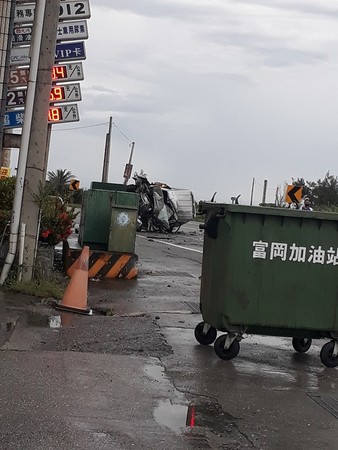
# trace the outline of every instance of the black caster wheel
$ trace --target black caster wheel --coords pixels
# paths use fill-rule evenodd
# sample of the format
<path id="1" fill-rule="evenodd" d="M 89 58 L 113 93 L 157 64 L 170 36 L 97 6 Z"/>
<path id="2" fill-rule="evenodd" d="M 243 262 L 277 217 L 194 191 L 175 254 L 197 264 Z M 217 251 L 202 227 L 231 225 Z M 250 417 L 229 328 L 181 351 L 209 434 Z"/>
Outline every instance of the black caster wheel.
<path id="1" fill-rule="evenodd" d="M 304 353 L 308 351 L 310 348 L 312 343 L 312 339 L 300 338 L 293 338 L 292 341 L 292 343 L 294 350 L 300 353 Z"/>
<path id="2" fill-rule="evenodd" d="M 335 343 L 334 341 L 330 341 L 323 346 L 320 353 L 320 358 L 322 362 L 326 367 L 333 368 L 338 366 L 338 354 L 337 356 L 333 356 L 333 354 Z"/>
<path id="3" fill-rule="evenodd" d="M 205 324 L 205 322 L 200 322 L 195 328 L 194 334 L 196 339 L 200 344 L 204 345 L 208 345 L 212 344 L 215 340 L 217 336 L 217 332 L 215 328 L 211 326 L 207 332 L 208 333 L 203 333 L 203 329 Z"/>
<path id="4" fill-rule="evenodd" d="M 215 342 L 214 345 L 214 349 L 216 354 L 220 359 L 225 360 L 230 360 L 234 358 L 238 355 L 240 348 L 239 340 L 235 339 L 228 349 L 225 349 L 224 346 L 226 339 L 226 335 L 221 335 L 223 336 L 218 337 Z"/>

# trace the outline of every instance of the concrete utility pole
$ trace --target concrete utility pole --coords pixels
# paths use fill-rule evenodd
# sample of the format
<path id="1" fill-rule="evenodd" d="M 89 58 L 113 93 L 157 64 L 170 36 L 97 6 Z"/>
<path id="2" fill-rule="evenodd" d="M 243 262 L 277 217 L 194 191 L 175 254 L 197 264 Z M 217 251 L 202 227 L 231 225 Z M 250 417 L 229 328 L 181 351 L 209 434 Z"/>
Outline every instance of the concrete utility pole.
<path id="1" fill-rule="evenodd" d="M 266 199 L 267 185 L 267 180 L 264 180 L 263 194 L 262 199 L 262 203 L 266 203 Z"/>
<path id="2" fill-rule="evenodd" d="M 132 161 L 135 144 L 135 142 L 132 142 L 130 145 L 131 148 L 129 160 L 126 166 L 125 174 L 124 176 L 125 180 L 124 181 L 124 185 L 127 185 L 128 181 L 129 180 L 131 176 L 132 166 Z"/>
<path id="3" fill-rule="evenodd" d="M 31 131 L 29 144 L 24 187 L 23 192 L 23 200 L 21 212 L 21 223 L 26 223 L 26 233 L 23 264 L 24 265 L 23 280 L 28 281 L 32 279 L 37 246 L 40 217 L 40 209 L 34 198 L 34 194 L 38 194 L 40 185 L 44 186 L 45 182 L 45 169 L 48 158 L 47 136 L 48 124 L 48 113 L 50 102 L 50 94 L 52 82 L 52 71 L 55 60 L 56 37 L 59 18 L 60 0 L 46 0 L 44 19 L 42 32 L 40 54 L 34 105 L 33 110 Z"/>
<path id="4" fill-rule="evenodd" d="M 4 166 L 9 167 L 8 150 L 5 155 L 2 154 L 3 146 L 3 131 L 4 115 L 6 106 L 7 86 L 11 44 L 11 38 L 13 30 L 13 21 L 15 2 L 11 0 L 1 0 L 0 3 L 0 166 Z"/>
<path id="5" fill-rule="evenodd" d="M 17 254 L 17 246 L 19 238 L 20 221 L 20 217 L 27 160 L 29 142 L 32 120 L 32 116 L 35 98 L 35 92 L 40 54 L 40 48 L 45 9 L 46 0 L 40 0 L 36 5 L 33 32 L 32 37 L 29 76 L 27 88 L 27 93 L 25 109 L 25 116 L 19 148 L 20 148 L 14 198 L 13 201 L 9 239 L 9 248 L 0 278 L 1 285 L 5 282 Z"/>
<path id="6" fill-rule="evenodd" d="M 250 202 L 250 206 L 252 206 L 253 202 L 254 189 L 255 183 L 255 178 L 253 178 L 252 182 L 251 195 Z"/>
<path id="7" fill-rule="evenodd" d="M 106 133 L 105 148 L 104 159 L 103 166 L 102 177 L 101 181 L 107 183 L 108 181 L 109 164 L 110 160 L 111 137 L 112 127 L 112 117 L 110 117 L 109 124 L 109 129 L 107 135 Z"/>

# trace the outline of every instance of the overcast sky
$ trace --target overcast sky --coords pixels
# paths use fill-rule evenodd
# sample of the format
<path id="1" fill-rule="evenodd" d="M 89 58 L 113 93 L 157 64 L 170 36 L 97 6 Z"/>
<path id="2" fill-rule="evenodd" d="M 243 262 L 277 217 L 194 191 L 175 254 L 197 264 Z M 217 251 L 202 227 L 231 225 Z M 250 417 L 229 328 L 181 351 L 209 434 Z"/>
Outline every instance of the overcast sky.
<path id="1" fill-rule="evenodd" d="M 87 59 L 84 63 L 85 80 L 81 84 L 83 100 L 79 105 L 81 121 L 77 123 L 53 125 L 49 170 L 68 169 L 81 181 L 81 186 L 87 188 L 92 180 L 101 181 L 105 136 L 110 115 L 118 128 L 113 129 L 109 175 L 109 182 L 122 182 L 124 167 L 129 157 L 130 141 L 135 141 L 134 171 L 144 170 L 151 181 L 163 181 L 173 187 L 192 189 L 197 200 L 208 200 L 216 190 L 216 200 L 230 202 L 231 196 L 241 195 L 242 203 L 249 203 L 252 183 L 255 177 L 254 202 L 261 202 L 263 181 L 268 180 L 268 201 L 274 202 L 276 188 L 299 177 L 314 181 L 325 176 L 327 171 L 338 176 L 338 3 L 332 0 L 242 0 L 91 0 L 92 17 L 88 20 L 89 38 L 86 42 Z"/>

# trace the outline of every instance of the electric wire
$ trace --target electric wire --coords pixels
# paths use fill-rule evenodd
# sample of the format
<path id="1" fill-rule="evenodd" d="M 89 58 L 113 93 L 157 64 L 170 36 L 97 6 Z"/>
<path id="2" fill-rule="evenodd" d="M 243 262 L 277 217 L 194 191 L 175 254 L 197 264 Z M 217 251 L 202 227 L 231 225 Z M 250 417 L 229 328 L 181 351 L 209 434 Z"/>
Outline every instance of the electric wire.
<path id="1" fill-rule="evenodd" d="M 104 126 L 108 125 L 108 122 L 103 122 L 105 123 L 101 123 L 85 126 L 79 127 L 65 128 L 57 129 L 53 129 L 53 132 L 65 131 L 76 130 L 80 129 L 96 127 L 106 125 Z"/>
<path id="2" fill-rule="evenodd" d="M 113 126 L 127 139 L 131 144 L 132 142 L 133 141 L 129 139 L 119 128 L 120 127 L 116 127 L 118 126 L 113 122 Z"/>
<path id="3" fill-rule="evenodd" d="M 106 127 L 108 124 L 108 122 L 104 122 L 102 123 L 101 123 L 90 125 L 79 127 L 65 128 L 57 129 L 53 129 L 53 132 L 68 131 L 72 130 L 76 130 L 90 128 L 101 126 L 105 125 Z M 113 127 L 117 129 L 131 144 L 133 142 L 113 121 Z"/>

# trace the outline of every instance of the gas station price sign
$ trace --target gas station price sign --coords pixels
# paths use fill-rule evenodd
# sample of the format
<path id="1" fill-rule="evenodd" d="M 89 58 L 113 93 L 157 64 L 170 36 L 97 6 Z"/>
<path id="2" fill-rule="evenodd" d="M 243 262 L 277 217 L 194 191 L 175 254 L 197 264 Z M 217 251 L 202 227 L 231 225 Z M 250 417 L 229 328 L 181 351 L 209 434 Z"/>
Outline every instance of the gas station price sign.
<path id="1" fill-rule="evenodd" d="M 79 101 L 82 99 L 81 96 L 80 86 L 79 83 L 71 83 L 73 84 L 59 85 L 53 85 L 51 89 L 50 98 L 50 103 L 55 103 L 75 101 Z"/>
<path id="2" fill-rule="evenodd" d="M 71 122 L 75 122 L 79 121 L 79 116 L 77 104 L 68 104 L 70 105 L 54 106 L 50 106 L 48 114 L 48 123 L 51 124 Z"/>
<path id="3" fill-rule="evenodd" d="M 84 79 L 84 75 L 83 70 L 82 63 L 78 62 L 79 63 L 71 63 L 56 65 L 53 67 L 52 74 L 52 82 L 54 83 L 68 81 L 80 81 Z"/>

